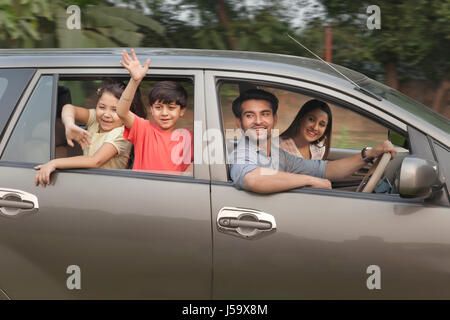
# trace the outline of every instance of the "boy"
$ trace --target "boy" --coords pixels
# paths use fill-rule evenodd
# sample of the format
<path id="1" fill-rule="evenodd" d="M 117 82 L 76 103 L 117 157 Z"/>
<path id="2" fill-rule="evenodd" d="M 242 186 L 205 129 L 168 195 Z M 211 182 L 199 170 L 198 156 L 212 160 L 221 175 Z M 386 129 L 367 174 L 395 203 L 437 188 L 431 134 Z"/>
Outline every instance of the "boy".
<path id="1" fill-rule="evenodd" d="M 117 113 L 125 125 L 124 138 L 134 144 L 134 159 L 133 170 L 186 171 L 193 159 L 193 133 L 186 129 L 175 129 L 178 119 L 184 115 L 186 108 L 187 94 L 185 90 L 180 84 L 170 81 L 165 81 L 155 84 L 149 94 L 150 105 L 148 109 L 154 119 L 155 124 L 134 114 L 130 109 L 131 101 L 141 81 L 145 76 L 150 64 L 150 59 L 148 59 L 143 67 L 132 49 L 132 57 L 130 57 L 124 49 L 122 56 L 124 61 L 119 62 L 130 72 L 131 79 L 122 95 L 117 108 Z"/>

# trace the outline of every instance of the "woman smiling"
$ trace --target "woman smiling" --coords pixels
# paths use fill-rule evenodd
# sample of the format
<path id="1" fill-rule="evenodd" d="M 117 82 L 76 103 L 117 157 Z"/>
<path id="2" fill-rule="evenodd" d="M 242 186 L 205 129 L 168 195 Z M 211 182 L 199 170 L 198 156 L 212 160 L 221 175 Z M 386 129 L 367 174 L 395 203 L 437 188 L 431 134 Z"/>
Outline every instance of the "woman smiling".
<path id="1" fill-rule="evenodd" d="M 289 127 L 280 136 L 280 147 L 286 151 L 298 157 L 309 159 L 327 159 L 329 152 L 331 139 L 332 119 L 332 114 L 328 105 L 324 102 L 314 99 L 304 104 Z"/>

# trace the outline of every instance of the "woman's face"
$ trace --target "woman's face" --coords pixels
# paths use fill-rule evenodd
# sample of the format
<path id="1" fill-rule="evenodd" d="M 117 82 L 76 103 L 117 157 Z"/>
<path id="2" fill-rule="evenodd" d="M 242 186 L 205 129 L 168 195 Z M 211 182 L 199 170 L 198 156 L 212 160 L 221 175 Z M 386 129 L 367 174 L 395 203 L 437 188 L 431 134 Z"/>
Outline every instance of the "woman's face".
<path id="1" fill-rule="evenodd" d="M 328 124 L 328 114 L 320 109 L 315 109 L 304 116 L 300 120 L 300 129 L 298 134 L 302 135 L 304 139 L 310 143 L 315 141 L 322 137 L 325 131 Z"/>

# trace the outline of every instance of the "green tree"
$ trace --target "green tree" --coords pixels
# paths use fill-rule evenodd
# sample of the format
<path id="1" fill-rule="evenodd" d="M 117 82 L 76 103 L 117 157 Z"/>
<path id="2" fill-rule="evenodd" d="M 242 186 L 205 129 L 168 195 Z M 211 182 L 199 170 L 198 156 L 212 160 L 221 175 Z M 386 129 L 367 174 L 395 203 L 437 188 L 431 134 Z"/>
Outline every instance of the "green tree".
<path id="1" fill-rule="evenodd" d="M 398 87 L 399 78 L 418 78 L 422 77 L 442 81 L 448 77 L 450 64 L 448 57 L 449 53 L 450 21 L 450 1 L 414 0 L 404 0 L 390 1 L 384 0 L 372 1 L 356 0 L 349 2 L 344 2 L 337 0 L 319 0 L 326 9 L 328 22 L 333 26 L 340 42 L 334 50 L 337 59 L 340 55 L 339 50 L 345 47 L 345 43 L 351 43 L 358 53 L 353 55 L 355 63 L 366 61 L 373 64 L 380 62 L 384 70 L 384 78 L 386 83 L 394 88 Z M 366 12 L 367 6 L 375 4 L 381 8 L 381 30 L 368 30 L 366 26 L 366 20 L 368 16 Z"/>
<path id="2" fill-rule="evenodd" d="M 50 2 L 47 0 L 23 0 L 19 1 L 9 0 L 0 0 L 0 43 L 1 47 L 33 47 L 35 42 L 42 39 L 38 31 L 40 22 L 42 19 L 51 21 L 52 17 L 50 9 Z"/>
<path id="3" fill-rule="evenodd" d="M 36 47 L 62 47 L 66 48 L 89 47 L 111 47 L 124 46 L 135 47 L 140 46 L 145 34 L 153 34 L 164 35 L 165 29 L 161 24 L 141 12 L 127 8 L 118 7 L 105 0 L 82 0 L 66 2 L 61 0 L 52 1 L 46 0 L 0 0 L 0 42 L 3 47 L 31 48 Z M 71 30 L 67 28 L 66 22 L 69 15 L 66 11 L 66 7 L 73 4 L 78 5 L 81 9 L 81 30 Z"/>

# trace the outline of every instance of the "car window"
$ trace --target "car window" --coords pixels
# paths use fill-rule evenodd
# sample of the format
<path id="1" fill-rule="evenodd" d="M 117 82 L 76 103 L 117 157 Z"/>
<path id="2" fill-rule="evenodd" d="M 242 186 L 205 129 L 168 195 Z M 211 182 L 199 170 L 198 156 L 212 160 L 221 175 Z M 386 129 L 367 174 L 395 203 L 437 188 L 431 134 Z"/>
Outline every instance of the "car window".
<path id="1" fill-rule="evenodd" d="M 249 89 L 256 88 L 270 92 L 278 98 L 279 102 L 277 113 L 278 119 L 273 136 L 281 135 L 289 127 L 304 104 L 312 99 L 316 99 L 326 103 L 330 107 L 332 116 L 332 129 L 330 149 L 327 156 L 325 147 L 311 148 L 311 156 L 314 152 L 314 159 L 333 160 L 341 159 L 355 154 L 359 154 L 362 148 L 376 146 L 388 139 L 389 129 L 364 113 L 358 114 L 355 106 L 342 105 L 329 101 L 325 98 L 320 98 L 304 93 L 301 88 L 297 89 L 277 84 L 272 85 L 265 82 L 259 83 L 253 80 L 230 80 L 226 79 L 218 81 L 218 94 L 222 116 L 222 126 L 228 155 L 233 151 L 242 135 L 242 131 L 238 129 L 232 109 L 232 102 L 243 92 Z M 338 181 L 333 181 L 333 190 L 355 191 L 370 168 L 370 164 Z M 394 181 L 394 175 L 403 158 L 409 154 L 408 149 L 398 148 L 399 154 L 396 160 L 385 171 L 386 183 L 391 186 L 384 191 L 381 187 L 375 192 L 396 194 L 391 182 Z M 299 152 L 295 145 L 286 144 L 281 138 L 279 142 L 283 149 L 297 156 Z M 230 172 L 228 166 L 228 180 L 231 181 Z M 348 109 L 352 107 L 356 109 Z"/>
<path id="2" fill-rule="evenodd" d="M 439 114 L 433 110 L 420 103 L 393 89 L 374 80 L 368 78 L 360 83 L 361 87 L 362 87 L 372 92 L 394 104 L 410 112 L 437 127 L 447 133 L 450 133 L 450 120 Z"/>
<path id="3" fill-rule="evenodd" d="M 377 145 L 388 138 L 388 129 L 374 121 L 367 118 L 353 111 L 328 102 L 327 103 L 331 109 L 333 120 L 331 144 L 331 148 L 349 149 L 360 150 L 367 146 L 372 147 Z M 276 128 L 280 134 L 284 132 L 292 122 L 304 103 L 315 98 L 296 92 L 262 85 L 258 85 L 257 88 L 273 93 L 279 100 L 279 107 L 277 112 L 278 118 L 278 122 Z M 227 137 L 228 145 L 233 136 L 240 137 L 233 131 L 237 128 L 231 106 L 233 101 L 239 94 L 240 90 L 251 87 L 240 84 L 229 82 L 225 82 L 221 84 L 219 91 L 220 103 L 222 111 L 223 127 L 225 136 Z"/>
<path id="4" fill-rule="evenodd" d="M 53 82 L 53 76 L 42 76 L 28 101 L 11 135 L 4 151 L 0 160 L 22 162 L 39 163 L 43 163 L 50 160 L 50 136 Z"/>
<path id="5" fill-rule="evenodd" d="M 65 133 L 64 126 L 61 119 L 61 112 L 64 105 L 68 103 L 89 109 L 95 109 L 98 101 L 97 90 L 105 79 L 105 77 L 93 76 L 86 76 L 80 77 L 60 75 L 60 80 L 58 83 L 58 97 L 55 126 L 55 157 L 57 158 L 81 155 L 82 151 L 79 145 L 75 142 L 75 147 L 68 146 L 65 137 Z M 193 131 L 194 123 L 194 84 L 193 79 L 185 77 L 174 77 L 170 78 L 156 78 L 144 79 L 141 83 L 139 88 L 141 97 L 142 106 L 131 110 L 140 117 L 147 119 L 152 123 L 156 122 L 147 111 L 149 104 L 149 93 L 152 88 L 157 82 L 166 80 L 175 81 L 182 85 L 188 95 L 186 111 L 182 118 L 181 116 L 176 124 L 176 128 L 184 128 Z M 183 172 L 161 171 L 149 171 L 147 172 L 193 176 L 193 172 L 190 167 L 188 171 Z M 129 77 L 112 76 L 108 79 L 116 80 L 127 84 Z M 130 159 L 126 169 L 131 169 L 133 164 L 134 153 L 134 147 L 130 154 Z"/>
<path id="6" fill-rule="evenodd" d="M 34 73 L 34 69 L 2 69 L 0 73 L 0 136 L 1 136 L 11 115 L 25 88 Z"/>

